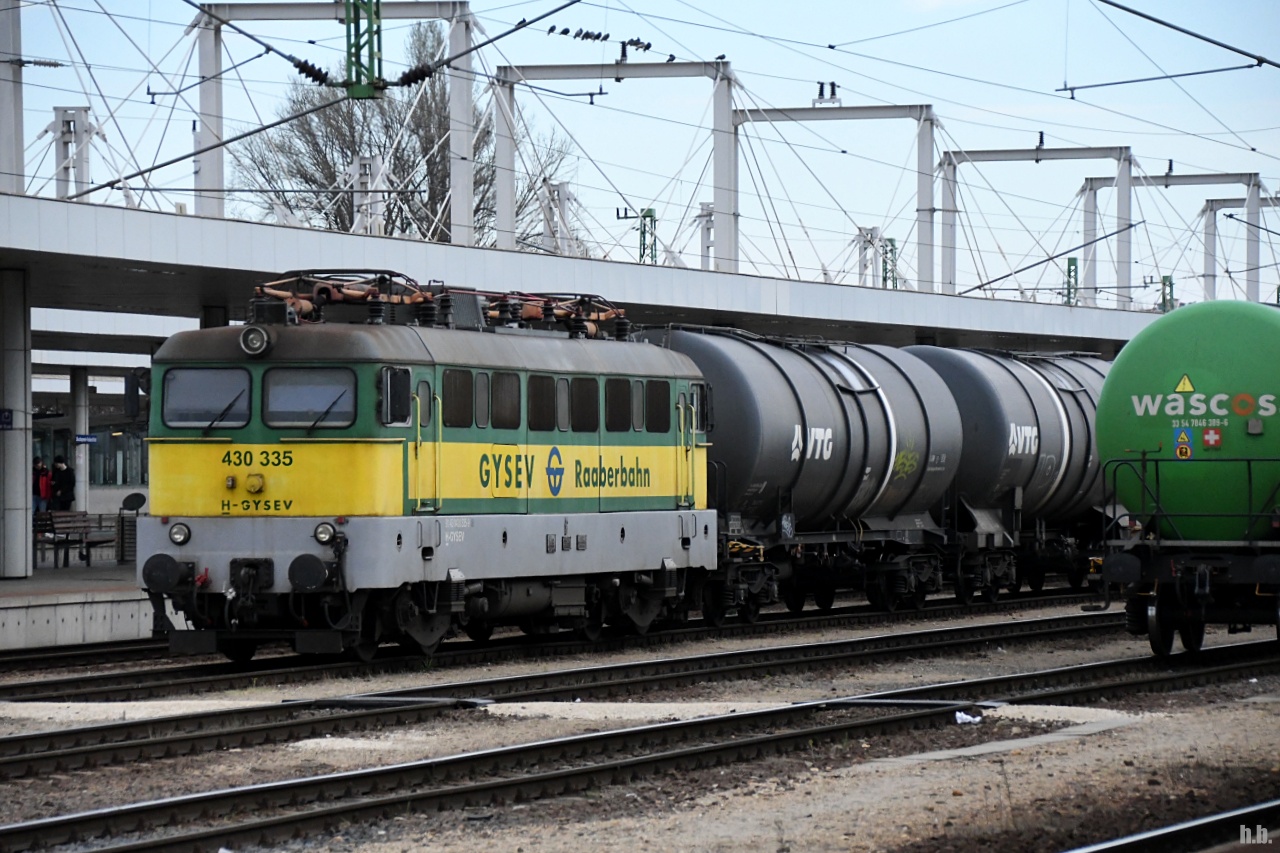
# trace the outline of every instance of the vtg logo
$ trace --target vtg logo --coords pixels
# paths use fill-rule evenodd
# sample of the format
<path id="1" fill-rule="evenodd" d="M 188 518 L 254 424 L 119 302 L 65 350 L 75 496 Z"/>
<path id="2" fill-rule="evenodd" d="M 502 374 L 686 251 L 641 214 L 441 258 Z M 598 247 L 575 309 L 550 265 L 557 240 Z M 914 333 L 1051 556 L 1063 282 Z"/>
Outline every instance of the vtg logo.
<path id="1" fill-rule="evenodd" d="M 558 447 L 553 447 L 548 456 L 548 462 L 545 471 L 547 476 L 549 489 L 553 497 L 558 497 L 562 487 L 564 472 L 563 461 Z"/>

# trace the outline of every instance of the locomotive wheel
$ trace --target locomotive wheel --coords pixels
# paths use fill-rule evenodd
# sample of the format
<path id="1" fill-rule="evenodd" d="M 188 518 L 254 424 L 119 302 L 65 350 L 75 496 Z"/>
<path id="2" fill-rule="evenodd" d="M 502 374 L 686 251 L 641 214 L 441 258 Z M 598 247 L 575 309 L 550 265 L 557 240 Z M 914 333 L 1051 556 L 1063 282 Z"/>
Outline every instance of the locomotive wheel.
<path id="1" fill-rule="evenodd" d="M 369 663 L 374 659 L 379 644 L 376 640 L 362 636 L 346 650 L 348 655 L 351 659 L 361 663 Z"/>
<path id="2" fill-rule="evenodd" d="M 783 584 L 782 593 L 783 600 L 789 612 L 794 613 L 799 613 L 803 611 L 806 601 L 806 592 L 796 584 L 792 583 Z"/>
<path id="3" fill-rule="evenodd" d="M 594 602 L 588 601 L 587 611 L 584 623 L 581 627 L 577 628 L 575 632 L 578 637 L 589 642 L 598 642 L 604 634 L 604 622 L 602 608 L 598 595 Z"/>
<path id="4" fill-rule="evenodd" d="M 492 637 L 493 631 L 493 625 L 487 621 L 472 619 L 464 626 L 464 631 L 470 640 L 481 643 L 487 642 Z"/>
<path id="5" fill-rule="evenodd" d="M 823 585 L 814 590 L 814 597 L 815 605 L 819 610 L 828 611 L 833 607 L 836 595 L 836 591 L 834 585 Z"/>
<path id="6" fill-rule="evenodd" d="M 1200 651 L 1203 645 L 1205 630 L 1205 623 L 1200 620 L 1179 626 L 1178 632 L 1181 643 L 1185 650 L 1192 653 Z"/>
<path id="7" fill-rule="evenodd" d="M 394 617 L 396 621 L 397 637 L 400 643 L 425 655 L 433 653 L 452 625 L 452 616 L 448 613 L 430 613 L 420 608 L 409 589 L 405 588 L 397 594 L 394 604 Z M 365 629 L 356 648 L 368 642 L 368 628 L 372 622 L 374 637 L 371 644 L 374 652 L 378 646 L 377 637 L 381 636 L 381 625 L 374 615 L 365 613 Z M 354 653 L 364 661 L 363 652 L 353 649 Z"/>
<path id="8" fill-rule="evenodd" d="M 220 645 L 220 650 L 226 658 L 235 663 L 247 663 L 253 658 L 257 650 L 257 643 L 251 640 L 235 639 L 225 641 Z"/>
<path id="9" fill-rule="evenodd" d="M 1171 617 L 1168 596 L 1159 590 L 1148 608 L 1148 636 L 1151 649 L 1154 654 L 1160 657 L 1168 657 L 1172 650 L 1174 630 Z"/>
<path id="10" fill-rule="evenodd" d="M 714 627 L 719 627 L 724 624 L 726 617 L 726 609 L 724 605 L 724 585 L 716 581 L 708 581 L 702 586 L 701 605 L 701 611 L 705 622 Z"/>

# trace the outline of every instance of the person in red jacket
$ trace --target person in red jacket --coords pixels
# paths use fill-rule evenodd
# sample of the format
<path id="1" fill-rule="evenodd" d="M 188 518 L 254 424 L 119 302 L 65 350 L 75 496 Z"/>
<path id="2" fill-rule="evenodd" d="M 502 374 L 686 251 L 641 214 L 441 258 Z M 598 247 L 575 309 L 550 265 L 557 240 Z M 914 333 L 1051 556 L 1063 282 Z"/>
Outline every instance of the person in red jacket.
<path id="1" fill-rule="evenodd" d="M 34 462 L 32 476 L 32 500 L 34 512 L 44 512 L 49 510 L 52 496 L 52 474 L 46 466 L 42 457 L 37 457 Z"/>

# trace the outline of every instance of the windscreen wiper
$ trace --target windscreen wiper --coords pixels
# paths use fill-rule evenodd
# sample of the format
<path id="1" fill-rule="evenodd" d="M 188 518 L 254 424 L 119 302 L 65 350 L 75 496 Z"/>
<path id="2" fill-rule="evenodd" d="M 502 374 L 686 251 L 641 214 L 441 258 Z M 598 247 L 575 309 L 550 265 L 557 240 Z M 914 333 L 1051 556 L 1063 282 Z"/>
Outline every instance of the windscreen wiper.
<path id="1" fill-rule="evenodd" d="M 316 419 L 307 429 L 308 434 L 321 422 L 327 417 L 336 405 L 346 393 L 347 388 L 343 388 L 339 393 Z"/>
<path id="2" fill-rule="evenodd" d="M 210 422 L 206 425 L 201 434 L 207 434 L 212 427 L 226 417 L 227 415 L 238 401 L 245 394 L 245 390 L 243 387 Z"/>

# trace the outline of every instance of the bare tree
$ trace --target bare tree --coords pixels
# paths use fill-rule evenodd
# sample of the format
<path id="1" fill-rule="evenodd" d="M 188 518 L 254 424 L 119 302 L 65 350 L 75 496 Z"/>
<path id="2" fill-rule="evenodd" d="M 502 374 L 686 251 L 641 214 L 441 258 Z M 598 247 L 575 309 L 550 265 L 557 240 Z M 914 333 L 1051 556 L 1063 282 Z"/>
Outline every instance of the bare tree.
<path id="1" fill-rule="evenodd" d="M 234 163 L 239 184 L 256 190 L 246 200 L 265 219 L 293 218 L 311 227 L 350 232 L 356 217 L 349 169 L 358 156 L 381 156 L 386 179 L 379 187 L 389 192 L 384 210 L 384 233 L 449 242 L 449 119 L 447 74 L 434 74 L 416 87 L 388 90 L 382 99 L 345 101 L 240 142 Z M 519 245 L 529 245 L 543 231 L 538 192 L 544 180 L 555 181 L 568 163 L 568 146 L 553 133 L 534 139 L 518 131 L 517 145 L 533 154 L 525 159 L 538 173 L 517 175 L 516 216 Z M 473 205 L 477 245 L 495 244 L 494 139 L 492 111 L 478 109 L 474 123 L 475 195 Z M 435 21 L 412 26 L 406 46 L 410 66 L 438 60 L 448 45 L 441 26 Z M 333 90 L 294 82 L 278 111 L 280 118 L 302 112 L 335 98 Z"/>

